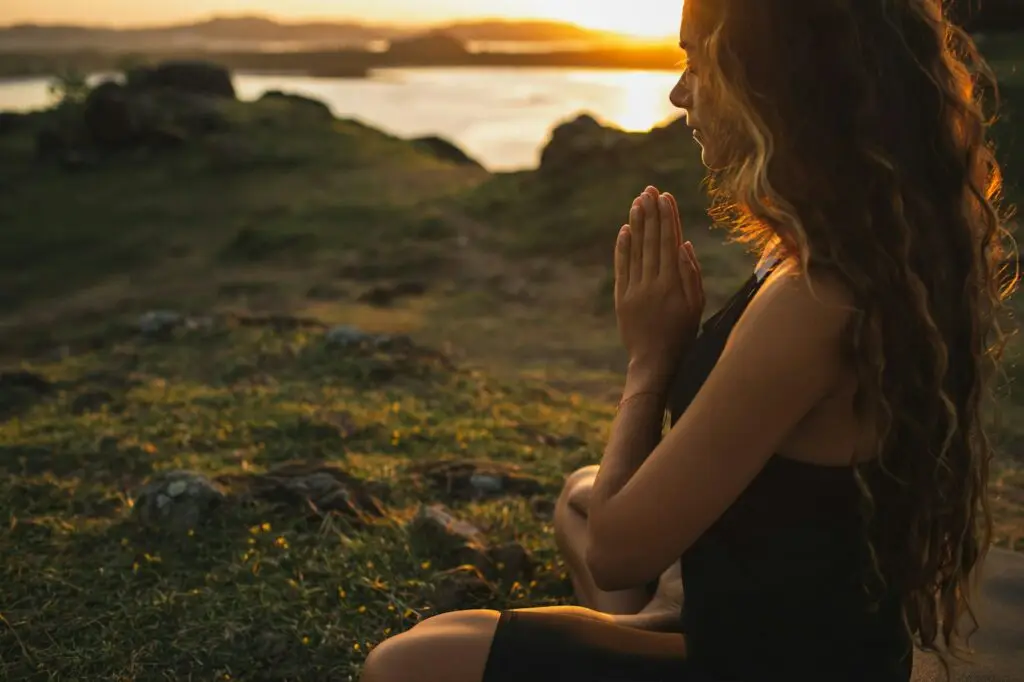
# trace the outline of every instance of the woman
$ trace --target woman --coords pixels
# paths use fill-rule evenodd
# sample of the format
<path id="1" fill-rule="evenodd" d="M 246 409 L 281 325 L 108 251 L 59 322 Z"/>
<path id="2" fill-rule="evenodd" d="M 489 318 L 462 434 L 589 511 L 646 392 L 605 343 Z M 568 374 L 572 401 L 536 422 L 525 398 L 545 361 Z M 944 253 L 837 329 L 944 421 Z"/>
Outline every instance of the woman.
<path id="1" fill-rule="evenodd" d="M 991 451 L 982 428 L 982 404 L 1002 336 L 997 321 L 1006 282 L 999 272 L 1005 234 L 993 203 L 999 188 L 999 171 L 985 140 L 985 122 L 975 101 L 983 65 L 968 38 L 945 22 L 938 0 L 687 0 L 680 37 L 689 64 L 670 98 L 684 113 L 714 178 L 715 217 L 728 218 L 738 239 L 763 248 L 762 265 L 725 308 L 698 329 L 703 303 L 699 266 L 690 242 L 683 242 L 675 200 L 650 187 L 635 201 L 615 243 L 615 301 L 619 328 L 630 359 L 623 397 L 586 508 L 585 548 L 575 582 L 627 599 L 618 609 L 633 610 L 646 599 L 639 589 L 679 563 L 685 595 L 677 632 L 644 630 L 582 607 L 451 613 L 437 616 L 378 646 L 366 662 L 363 682 L 440 681 L 869 680 L 903 682 L 910 679 L 913 643 L 931 650 L 954 647 L 971 617 L 968 585 L 988 545 L 987 469 Z M 669 408 L 674 426 L 661 438 L 662 414 Z"/>

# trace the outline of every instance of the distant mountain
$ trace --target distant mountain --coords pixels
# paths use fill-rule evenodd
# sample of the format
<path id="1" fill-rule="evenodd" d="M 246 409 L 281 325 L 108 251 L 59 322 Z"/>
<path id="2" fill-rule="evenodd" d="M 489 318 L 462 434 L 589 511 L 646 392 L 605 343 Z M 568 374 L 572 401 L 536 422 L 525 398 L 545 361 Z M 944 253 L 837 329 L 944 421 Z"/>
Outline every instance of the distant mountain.
<path id="1" fill-rule="evenodd" d="M 571 24 L 551 21 L 519 21 L 513 22 L 498 20 L 483 20 L 481 21 L 460 22 L 438 27 L 438 29 L 465 41 L 522 42 L 622 42 L 623 38 L 617 34 L 587 29 Z"/>
<path id="2" fill-rule="evenodd" d="M 270 49 L 361 46 L 398 37 L 406 37 L 429 30 L 440 30 L 464 41 L 553 42 L 604 43 L 622 40 L 613 34 L 585 29 L 569 24 L 545 21 L 524 21 L 508 22 L 497 20 L 469 21 L 432 27 L 428 29 L 346 22 L 322 22 L 284 23 L 260 16 L 239 16 L 235 17 L 218 17 L 195 23 L 150 27 L 116 28 L 96 26 L 19 24 L 0 28 L 0 51 L 88 49 L 148 51 L 189 48 L 198 49 L 252 49 L 255 44 Z"/>

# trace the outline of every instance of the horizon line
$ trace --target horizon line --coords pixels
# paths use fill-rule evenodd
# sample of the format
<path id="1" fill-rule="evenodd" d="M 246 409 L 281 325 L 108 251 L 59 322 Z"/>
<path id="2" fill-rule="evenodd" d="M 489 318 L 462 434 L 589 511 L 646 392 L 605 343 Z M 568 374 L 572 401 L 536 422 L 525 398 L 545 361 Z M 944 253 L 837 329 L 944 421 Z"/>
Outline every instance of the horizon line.
<path id="1" fill-rule="evenodd" d="M 446 21 L 395 22 L 391 23 L 340 15 L 327 16 L 313 15 L 307 17 L 282 19 L 271 14 L 249 13 L 232 14 L 228 13 L 212 13 L 178 21 L 117 25 L 112 24 L 69 22 L 41 22 L 30 20 L 19 20 L 0 24 L 0 30 L 22 27 L 59 28 L 71 27 L 100 30 L 129 31 L 181 27 L 211 22 L 217 20 L 257 19 L 269 21 L 282 26 L 293 26 L 315 23 L 342 24 L 354 24 L 367 27 L 396 28 L 418 28 L 439 27 L 478 22 L 492 22 L 508 24 L 526 24 L 531 23 L 557 25 L 574 27 L 591 33 L 618 36 L 616 32 L 610 30 L 589 28 L 568 20 L 551 19 L 542 17 L 532 18 L 527 17 L 507 18 L 491 15 L 469 16 L 458 16 Z"/>

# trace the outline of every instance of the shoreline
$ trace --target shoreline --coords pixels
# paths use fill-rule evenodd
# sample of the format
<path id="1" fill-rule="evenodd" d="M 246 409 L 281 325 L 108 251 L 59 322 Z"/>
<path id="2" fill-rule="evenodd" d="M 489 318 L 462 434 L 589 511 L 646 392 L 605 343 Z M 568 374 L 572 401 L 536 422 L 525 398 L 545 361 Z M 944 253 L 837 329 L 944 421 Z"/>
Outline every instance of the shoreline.
<path id="1" fill-rule="evenodd" d="M 409 57 L 365 50 L 258 52 L 171 51 L 137 53 L 86 51 L 54 52 L 0 52 L 0 78 L 7 79 L 51 76 L 69 69 L 87 72 L 117 71 L 127 61 L 158 61 L 180 59 L 211 61 L 234 71 L 344 78 L 365 78 L 373 69 L 392 68 L 480 68 L 493 67 L 516 68 L 566 68 L 675 71 L 680 58 L 679 49 L 669 46 L 653 48 L 600 48 L 585 50 L 562 50 L 539 52 L 469 52 L 465 54 Z"/>

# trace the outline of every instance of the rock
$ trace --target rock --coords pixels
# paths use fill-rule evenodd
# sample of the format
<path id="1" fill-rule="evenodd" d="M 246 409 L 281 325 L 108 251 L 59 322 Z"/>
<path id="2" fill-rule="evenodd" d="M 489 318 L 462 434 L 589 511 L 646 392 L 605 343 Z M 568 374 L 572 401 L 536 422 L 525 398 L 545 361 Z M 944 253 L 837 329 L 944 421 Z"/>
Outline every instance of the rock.
<path id="1" fill-rule="evenodd" d="M 79 415 L 100 410 L 104 406 L 112 402 L 114 398 L 109 392 L 102 390 L 91 390 L 76 396 L 71 405 L 71 410 L 73 414 Z"/>
<path id="2" fill-rule="evenodd" d="M 489 557 L 493 566 L 493 574 L 499 580 L 505 583 L 510 583 L 514 581 L 524 579 L 528 581 L 532 578 L 536 563 L 525 548 L 517 542 L 511 542 L 491 549 L 489 553 Z"/>
<path id="3" fill-rule="evenodd" d="M 222 98 L 190 92 L 170 89 L 141 89 L 128 87 L 124 89 L 137 130 L 136 145 L 149 147 L 174 146 L 184 141 L 227 130 L 229 126 L 222 104 Z"/>
<path id="4" fill-rule="evenodd" d="M 162 473 L 152 479 L 138 492 L 133 510 L 135 517 L 143 526 L 177 532 L 193 529 L 208 521 L 219 505 L 226 499 L 226 495 L 218 485 L 203 475 L 195 472 L 178 470 Z"/>
<path id="5" fill-rule="evenodd" d="M 473 524 L 458 518 L 448 509 L 442 505 L 421 506 L 409 529 L 410 539 L 417 553 L 436 558 L 442 567 L 471 566 L 477 574 L 489 580 L 499 580 L 508 582 L 532 576 L 534 563 L 527 550 L 518 543 L 512 542 L 495 547 L 489 544 L 483 532 Z"/>
<path id="6" fill-rule="evenodd" d="M 469 522 L 456 518 L 452 512 L 442 505 L 420 506 L 409 528 L 410 540 L 417 554 L 434 557 L 443 568 L 466 565 L 470 565 L 482 573 L 493 570 L 489 555 L 489 547 L 481 530 Z"/>
<path id="7" fill-rule="evenodd" d="M 234 99 L 236 95 L 230 72 L 223 67 L 213 63 L 202 61 L 181 60 L 164 62 L 154 66 L 143 66 L 128 70 L 125 75 L 127 84 L 130 89 L 144 90 L 160 88 L 201 95 Z"/>
<path id="8" fill-rule="evenodd" d="M 184 316 L 174 311 L 162 310 L 145 312 L 138 320 L 138 329 L 144 336 L 156 338 L 166 338 L 175 330 L 185 324 L 186 320 Z"/>
<path id="9" fill-rule="evenodd" d="M 336 346 L 345 347 L 357 345 L 372 340 L 372 336 L 354 326 L 348 325 L 341 325 L 331 328 L 325 335 L 325 339 L 328 344 Z"/>
<path id="10" fill-rule="evenodd" d="M 325 103 L 319 100 L 294 93 L 289 93 L 278 90 L 271 90 L 264 93 L 258 101 L 277 101 L 286 102 L 295 105 L 302 111 L 309 113 L 317 118 L 327 121 L 333 120 L 334 116 L 329 106 Z"/>
<path id="11" fill-rule="evenodd" d="M 85 127 L 92 142 L 101 149 L 112 150 L 128 148 L 137 141 L 139 130 L 128 91 L 119 83 L 108 80 L 95 87 L 86 98 L 82 115 Z"/>
<path id="12" fill-rule="evenodd" d="M 483 494 L 500 494 L 504 489 L 504 482 L 502 476 L 488 473 L 475 473 L 470 476 L 469 482 L 470 486 Z"/>
<path id="13" fill-rule="evenodd" d="M 619 157 L 618 152 L 626 147 L 630 136 L 623 131 L 603 126 L 590 115 L 584 114 L 571 121 L 560 124 L 553 131 L 541 154 L 540 171 L 548 173 L 559 173 L 579 168 L 580 164 L 596 162 L 615 163 Z"/>
<path id="14" fill-rule="evenodd" d="M 444 613 L 453 611 L 480 608 L 486 605 L 497 596 L 496 587 L 492 584 L 478 571 L 470 567 L 460 567 L 440 573 L 433 582 L 433 587 L 430 599 L 432 605 L 437 613 Z"/>
<path id="15" fill-rule="evenodd" d="M 72 119 L 64 120 L 57 130 L 42 131 L 37 136 L 37 155 L 43 158 L 61 158 L 67 164 L 75 160 L 74 152 L 85 154 L 81 161 L 92 162 L 96 152 L 110 152 L 139 148 L 162 150 L 179 148 L 194 138 L 229 128 L 226 116 L 220 105 L 223 98 L 214 87 L 176 87 L 174 76 L 165 81 L 155 77 L 136 75 L 125 85 L 112 80 L 107 80 L 91 90 L 81 107 L 81 113 L 74 112 Z M 157 68 L 144 73 L 164 73 Z M 172 69 L 168 73 L 178 73 Z"/>
<path id="16" fill-rule="evenodd" d="M 190 134 L 200 136 L 228 130 L 230 126 L 218 99 L 207 95 L 184 92 L 171 91 L 162 93 L 157 97 L 158 104 L 170 117 L 171 124 L 178 129 L 186 131 Z"/>
<path id="17" fill-rule="evenodd" d="M 332 511 L 359 521 L 384 516 L 385 512 L 380 499 L 387 496 L 387 488 L 379 483 L 371 484 L 349 474 L 339 467 L 319 462 L 297 461 L 278 466 L 263 475 L 218 477 L 217 481 L 251 500 L 257 500 L 287 509 L 300 510 L 309 516 L 320 517 Z"/>
<path id="18" fill-rule="evenodd" d="M 411 140 L 412 144 L 425 153 L 438 159 L 460 165 L 480 168 L 484 167 L 479 162 L 469 156 L 461 149 L 453 143 L 445 139 L 435 136 L 426 136 Z"/>
<path id="19" fill-rule="evenodd" d="M 442 490 L 448 498 L 455 500 L 475 500 L 510 495 L 532 496 L 543 492 L 543 485 L 536 479 L 524 474 L 515 465 L 459 460 L 438 460 L 413 465 L 411 469 L 415 475 L 423 477 L 433 486 Z"/>
<path id="20" fill-rule="evenodd" d="M 443 505 L 436 504 L 429 506 L 421 506 L 414 522 L 414 532 L 431 535 L 434 539 L 449 538 L 454 538 L 463 542 L 484 542 L 483 532 L 471 523 L 459 519 Z"/>

